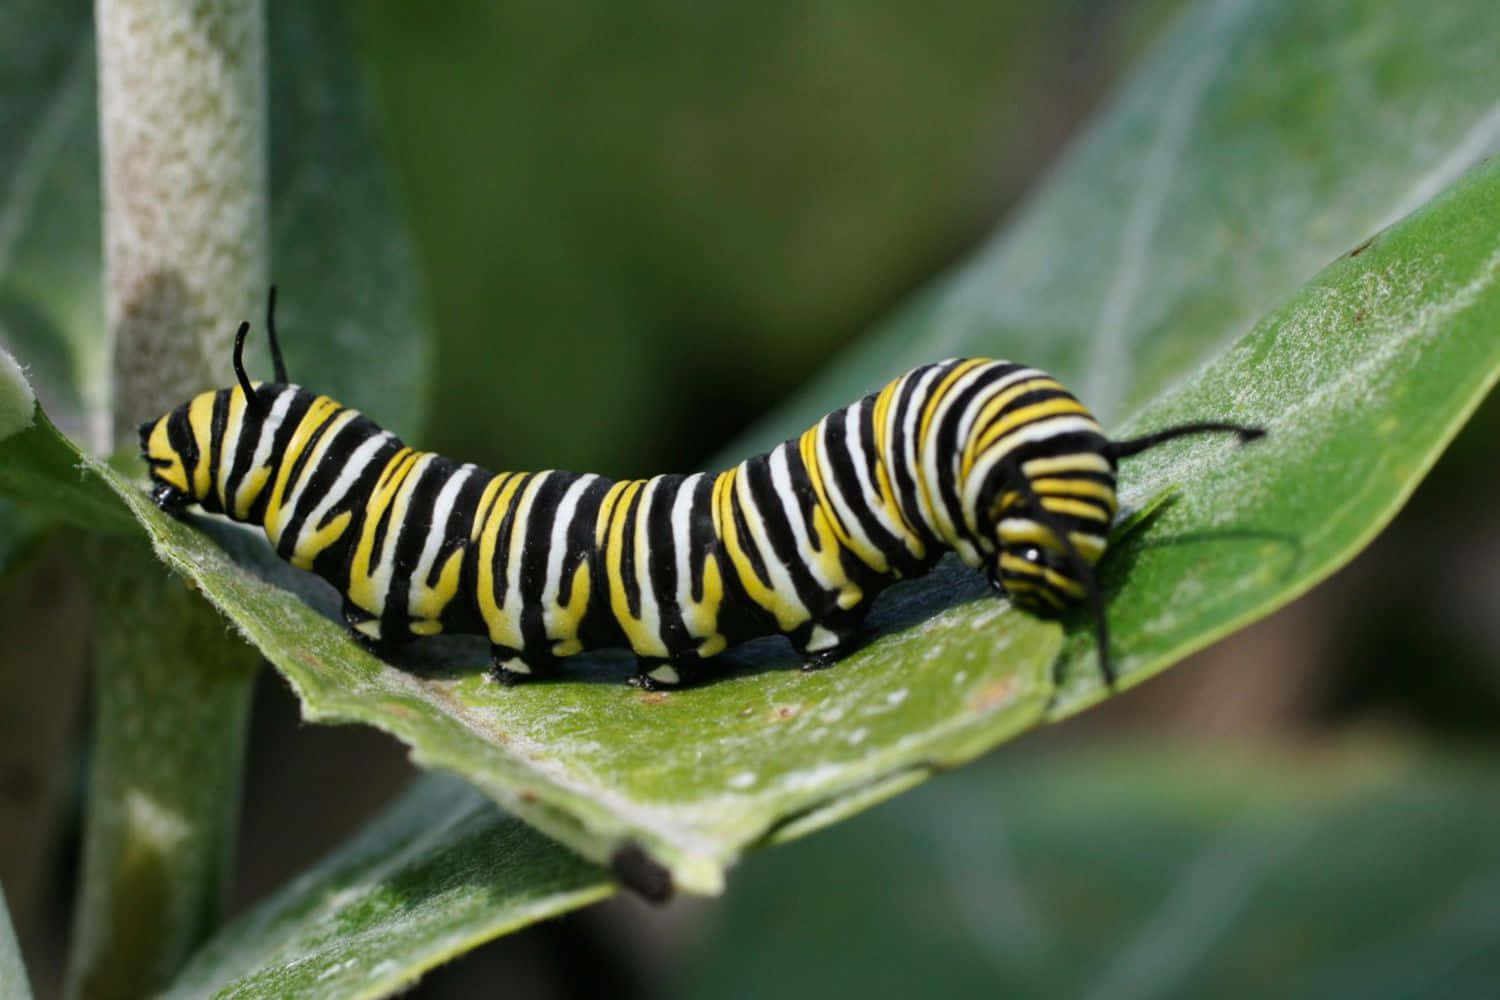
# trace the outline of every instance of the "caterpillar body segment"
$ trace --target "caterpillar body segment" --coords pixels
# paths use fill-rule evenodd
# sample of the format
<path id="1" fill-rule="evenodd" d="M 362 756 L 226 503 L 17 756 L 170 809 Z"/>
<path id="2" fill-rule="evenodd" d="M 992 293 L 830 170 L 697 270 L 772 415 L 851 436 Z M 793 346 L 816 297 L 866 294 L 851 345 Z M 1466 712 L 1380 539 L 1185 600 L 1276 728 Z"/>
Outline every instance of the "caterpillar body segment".
<path id="1" fill-rule="evenodd" d="M 628 647 L 640 657 L 640 684 L 673 686 L 729 646 L 763 634 L 785 633 L 813 668 L 831 664 L 857 644 L 864 617 L 877 593 L 898 579 L 923 574 L 949 549 L 1028 610 L 1052 616 L 1086 600 L 1093 606 L 1101 640 L 1108 635 L 1091 567 L 1102 556 L 1116 508 L 1116 460 L 1182 433 L 1228 429 L 1248 440 L 1260 432 L 1231 424 L 1188 425 L 1129 442 L 1111 442 L 1083 404 L 1040 370 L 1004 361 L 957 359 L 922 366 L 824 418 L 800 436 L 720 473 L 620 481 L 563 471 L 493 473 L 410 447 L 356 411 L 286 381 L 272 334 L 279 381 L 251 383 L 240 360 L 247 323 L 236 336 L 236 386 L 200 394 L 140 429 L 156 503 L 173 512 L 190 505 L 261 526 L 281 557 L 326 579 L 344 595 L 344 619 L 360 641 L 379 646 L 447 632 L 487 634 L 496 677 L 509 682 L 552 670 L 560 660 L 590 648 Z M 1106 641 L 1101 641 L 1101 666 L 1109 677 Z"/>

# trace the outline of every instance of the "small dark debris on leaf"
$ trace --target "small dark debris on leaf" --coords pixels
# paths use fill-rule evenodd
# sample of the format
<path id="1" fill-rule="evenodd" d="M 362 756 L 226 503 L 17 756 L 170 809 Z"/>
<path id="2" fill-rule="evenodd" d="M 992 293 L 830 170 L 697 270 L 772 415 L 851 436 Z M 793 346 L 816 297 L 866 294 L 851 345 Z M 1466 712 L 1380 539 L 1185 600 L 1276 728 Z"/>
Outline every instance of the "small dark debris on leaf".
<path id="1" fill-rule="evenodd" d="M 674 886 L 670 872 L 649 856 L 641 846 L 633 841 L 626 841 L 610 857 L 610 869 L 620 883 L 651 903 L 662 904 L 670 900 L 674 892 Z"/>

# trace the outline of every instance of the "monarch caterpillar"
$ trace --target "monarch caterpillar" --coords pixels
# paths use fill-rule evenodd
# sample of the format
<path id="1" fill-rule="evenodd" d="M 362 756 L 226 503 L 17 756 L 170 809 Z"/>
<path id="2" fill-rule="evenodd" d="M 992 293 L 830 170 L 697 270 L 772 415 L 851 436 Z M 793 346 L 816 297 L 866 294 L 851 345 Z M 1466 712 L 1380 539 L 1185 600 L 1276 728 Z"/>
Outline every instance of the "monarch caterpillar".
<path id="1" fill-rule="evenodd" d="M 358 412 L 289 382 L 275 332 L 273 287 L 266 316 L 276 382 L 252 383 L 242 363 L 248 321 L 238 326 L 232 359 L 238 385 L 200 394 L 140 428 L 141 454 L 149 465 L 154 503 L 175 514 L 190 504 L 262 527 L 279 556 L 326 579 L 342 593 L 344 619 L 358 640 L 377 646 L 450 631 L 489 636 L 493 676 L 509 684 L 555 668 L 559 660 L 587 649 L 625 645 L 639 656 L 637 683 L 649 688 L 682 684 L 689 669 L 741 640 L 784 633 L 806 657 L 805 670 L 827 666 L 857 645 L 862 621 L 875 595 L 897 579 L 923 574 L 950 548 L 1023 609 L 1050 616 L 1086 601 L 1092 610 L 1104 680 L 1113 684 L 1107 624 L 1094 572 L 1115 514 L 1117 462 L 1181 435 L 1230 431 L 1246 442 L 1264 435 L 1259 428 L 1217 421 L 1180 424 L 1137 438 L 1111 441 L 1088 410 L 1051 376 L 1020 364 L 982 359 L 955 359 L 921 366 L 823 419 L 803 434 L 717 475 L 664 475 L 628 482 L 562 471 L 496 474 L 411 448 Z"/>

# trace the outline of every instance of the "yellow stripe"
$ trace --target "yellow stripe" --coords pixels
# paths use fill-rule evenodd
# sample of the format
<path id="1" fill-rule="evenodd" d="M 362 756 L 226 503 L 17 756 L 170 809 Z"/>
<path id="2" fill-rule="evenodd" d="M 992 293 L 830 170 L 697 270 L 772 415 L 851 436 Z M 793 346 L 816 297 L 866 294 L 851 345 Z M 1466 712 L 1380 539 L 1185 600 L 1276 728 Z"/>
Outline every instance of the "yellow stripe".
<path id="1" fill-rule="evenodd" d="M 442 565 L 437 584 L 429 587 L 424 581 L 413 580 L 408 612 L 416 619 L 438 619 L 446 607 L 456 596 L 461 575 L 463 548 L 453 550 Z M 411 627 L 416 631 L 416 624 Z"/>
<path id="2" fill-rule="evenodd" d="M 367 503 L 360 535 L 351 559 L 348 598 L 357 606 L 373 614 L 383 613 L 387 594 L 377 592 L 372 571 L 375 560 L 374 545 L 376 533 L 384 511 L 389 507 L 403 480 L 421 454 L 403 446 L 389 461 L 383 470 L 378 484 Z M 400 521 L 393 517 L 391 523 L 398 526 Z M 386 543 L 392 543 L 388 529 Z"/>
<path id="3" fill-rule="evenodd" d="M 1096 504 L 1068 497 L 1048 496 L 1042 498 L 1041 502 L 1044 509 L 1058 514 L 1069 515 L 1084 519 L 1097 521 L 1106 526 L 1110 519 L 1110 513 Z"/>
<path id="4" fill-rule="evenodd" d="M 318 429 L 326 423 L 340 407 L 338 403 L 324 396 L 319 396 L 314 400 L 297 425 L 281 454 L 276 481 L 263 518 L 263 526 L 273 544 L 279 544 L 282 528 L 282 507 L 293 467 Z"/>
<path id="5" fill-rule="evenodd" d="M 314 561 L 320 553 L 339 539 L 347 528 L 351 520 L 351 511 L 345 510 L 309 535 L 299 539 L 291 561 L 294 566 L 303 569 L 311 569 Z"/>
<path id="6" fill-rule="evenodd" d="M 932 421 L 943 400 L 953 388 L 954 384 L 966 374 L 987 363 L 986 359 L 970 359 L 958 365 L 930 390 L 921 415 L 918 442 L 925 440 Z"/>
<path id="7" fill-rule="evenodd" d="M 1033 491 L 1040 495 L 1047 496 L 1069 495 L 1086 497 L 1098 500 L 1101 504 L 1113 510 L 1116 502 L 1116 492 L 1106 484 L 1089 480 L 1073 479 L 1039 478 L 1030 480 L 1030 484 Z"/>
<path id="8" fill-rule="evenodd" d="M 976 416 L 964 446 L 961 464 L 961 474 L 966 477 L 973 463 L 977 458 L 977 433 L 998 417 L 1018 398 L 1032 392 L 1053 389 L 1065 391 L 1063 386 L 1050 376 L 1038 375 L 1009 386 L 988 399 Z"/>
<path id="9" fill-rule="evenodd" d="M 973 452 L 974 456 L 986 454 L 1003 437 L 1030 423 L 1049 417 L 1066 414 L 1079 414 L 1088 415 L 1088 411 L 1075 399 L 1068 397 L 1057 397 L 1051 400 L 1022 407 L 1004 415 L 988 426 L 974 443 Z"/>
<path id="10" fill-rule="evenodd" d="M 552 638 L 559 640 L 553 644 L 553 655 L 566 656 L 582 651 L 583 645 L 577 636 L 587 610 L 591 586 L 588 559 L 581 560 L 573 573 L 569 601 L 565 604 L 558 603 L 558 613 L 554 620 L 555 626 Z"/>
<path id="11" fill-rule="evenodd" d="M 482 492 L 476 507 L 477 512 L 471 527 L 470 542 L 478 541 L 482 529 L 487 520 L 490 508 L 502 484 L 514 474 L 510 473 L 501 473 L 492 477 L 486 484 Z"/>
<path id="12" fill-rule="evenodd" d="M 1034 480 L 1053 474 L 1069 472 L 1086 472 L 1111 473 L 1112 469 L 1107 459 L 1097 453 L 1084 451 L 1055 456 L 1031 459 L 1023 464 L 1022 471 L 1029 478 Z"/>
<path id="13" fill-rule="evenodd" d="M 499 531 L 517 489 L 524 475 L 503 472 L 495 481 L 501 484 L 480 533 L 479 540 L 477 595 L 481 615 L 487 626 L 491 641 L 496 644 L 517 648 L 521 646 L 518 617 L 507 616 L 497 599 L 494 575 L 494 557 Z M 509 570 L 514 573 L 518 567 L 510 566 Z"/>
<path id="14" fill-rule="evenodd" d="M 775 591 L 762 581 L 747 553 L 744 542 L 740 538 L 734 513 L 737 494 L 738 467 L 720 474 L 715 483 L 715 504 L 720 513 L 718 519 L 723 526 L 721 535 L 732 566 L 748 596 L 758 605 L 772 612 L 780 620 L 776 610 L 782 603 Z"/>
<path id="15" fill-rule="evenodd" d="M 625 579 L 623 560 L 626 548 L 625 526 L 631 512 L 639 502 L 646 480 L 633 480 L 619 485 L 618 501 L 611 506 L 605 557 L 611 610 L 632 648 L 638 651 L 652 651 L 660 646 L 659 637 L 652 636 L 644 627 L 642 621 L 631 613 L 629 606 L 629 588 L 639 586 L 635 578 Z M 639 531 L 642 519 L 637 516 L 637 534 L 631 540 L 632 546 L 639 550 Z"/>
<path id="16" fill-rule="evenodd" d="M 875 480 L 886 517 L 897 526 L 908 552 L 918 559 L 925 557 L 925 546 L 906 518 L 897 500 L 890 478 L 886 460 L 887 453 L 886 416 L 897 389 L 904 380 L 904 376 L 888 384 L 881 392 L 874 405 L 872 415 L 875 449 Z"/>
<path id="17" fill-rule="evenodd" d="M 199 450 L 193 474 L 193 491 L 195 498 L 202 500 L 208 496 L 212 483 L 211 471 L 209 467 L 211 445 L 212 415 L 215 394 L 210 392 L 198 395 L 189 404 L 188 421 Z"/>
<path id="18" fill-rule="evenodd" d="M 802 435 L 799 445 L 802 460 L 814 489 L 816 497 L 811 520 L 811 529 L 816 540 L 817 550 L 814 555 L 826 579 L 837 582 L 840 594 L 839 603 L 847 609 L 859 603 L 860 589 L 847 581 L 839 552 L 844 549 L 858 553 L 860 548 L 844 528 L 836 510 L 828 497 L 822 477 L 817 450 L 817 435 L 821 422 Z M 855 594 L 852 598 L 845 595 L 851 588 Z"/>
<path id="19" fill-rule="evenodd" d="M 820 444 L 823 440 L 818 433 L 821 423 L 803 435 L 803 459 L 809 470 L 822 507 L 827 511 L 828 521 L 843 547 L 854 553 L 859 559 L 879 573 L 888 573 L 888 562 L 886 554 L 863 537 L 862 531 L 859 537 L 844 524 L 837 510 L 828 497 L 822 475 Z M 861 495 L 848 501 L 852 504 L 865 504 L 865 498 Z"/>
<path id="20" fill-rule="evenodd" d="M 226 449 L 232 432 L 236 435 L 236 452 L 243 443 L 237 439 L 243 431 L 242 425 L 246 399 L 242 389 L 237 385 L 230 390 L 227 407 L 227 416 L 221 444 L 220 467 L 217 471 L 218 490 L 225 512 L 233 517 L 240 508 L 236 496 L 229 496 L 229 480 L 235 456 Z"/>
<path id="21" fill-rule="evenodd" d="M 184 492 L 188 492 L 188 481 L 182 457 L 170 444 L 167 427 L 170 418 L 165 416 L 157 421 L 148 440 L 148 456 L 152 459 L 168 459 L 171 464 L 164 468 L 154 466 L 155 477 Z"/>

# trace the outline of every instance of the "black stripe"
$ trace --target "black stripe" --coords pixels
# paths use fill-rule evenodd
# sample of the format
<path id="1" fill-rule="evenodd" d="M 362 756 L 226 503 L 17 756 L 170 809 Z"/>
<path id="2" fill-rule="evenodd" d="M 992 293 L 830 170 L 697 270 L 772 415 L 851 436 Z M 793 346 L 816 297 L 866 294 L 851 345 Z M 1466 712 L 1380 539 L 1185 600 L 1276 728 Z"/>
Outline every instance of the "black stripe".
<path id="1" fill-rule="evenodd" d="M 516 476 L 517 484 L 512 499 L 503 516 L 497 535 L 493 561 L 494 599 L 496 606 L 504 610 L 504 597 L 508 589 L 509 555 L 510 543 L 523 497 L 535 474 L 521 473 Z M 507 614 L 515 613 L 512 608 Z"/>
<path id="2" fill-rule="evenodd" d="M 457 463 L 436 455 L 420 473 L 410 495 L 404 519 L 396 528 L 392 573 L 389 594 L 399 600 L 388 600 L 383 607 L 382 626 L 383 634 L 393 635 L 385 629 L 395 629 L 397 634 L 410 634 L 412 577 L 431 531 L 443 529 L 433 523 L 437 495 L 458 468 Z"/>
<path id="3" fill-rule="evenodd" d="M 767 570 L 758 547 L 754 542 L 747 523 L 746 513 L 742 510 L 738 496 L 737 480 L 745 474 L 752 459 L 740 466 L 740 476 L 736 476 L 727 489 L 730 514 L 732 518 L 736 537 L 749 562 L 753 574 L 763 587 L 770 587 Z M 738 568 L 733 558 L 726 560 L 731 571 L 726 576 L 738 576 Z"/>
<path id="4" fill-rule="evenodd" d="M 721 579 L 737 575 L 726 567 L 727 556 L 723 541 L 715 530 L 713 515 L 713 493 L 717 476 L 705 474 L 695 483 L 689 518 L 689 539 L 690 593 L 695 603 L 702 603 L 705 596 L 704 572 L 708 558 L 713 557 L 719 565 Z"/>
<path id="5" fill-rule="evenodd" d="M 588 602 L 579 629 L 579 638 L 587 648 L 621 645 L 625 641 L 610 607 L 608 595 L 608 579 L 602 547 L 596 541 L 597 522 L 604 499 L 615 483 L 604 476 L 590 476 L 590 483 L 578 503 L 573 521 L 568 528 L 568 552 L 563 564 L 563 577 L 559 600 L 565 602 L 572 599 L 572 580 L 578 564 L 585 561 L 589 563 L 590 585 Z"/>
<path id="6" fill-rule="evenodd" d="M 253 503 L 247 515 L 250 522 L 264 526 L 266 511 L 290 441 L 315 397 L 306 391 L 289 389 L 293 396 L 283 420 L 275 432 L 269 453 L 270 473 L 267 485 Z"/>
<path id="7" fill-rule="evenodd" d="M 777 489 L 771 473 L 771 458 L 778 450 L 795 448 L 793 444 L 783 444 L 774 451 L 749 460 L 746 464 L 750 494 L 761 514 L 761 520 L 774 558 L 786 568 L 795 592 L 804 607 L 815 617 L 823 607 L 831 603 L 827 592 L 817 582 L 799 550 L 790 516 L 802 517 L 805 528 L 810 512 L 806 494 L 812 487 L 805 479 L 800 483 L 790 476 L 791 494 L 787 496 Z M 782 505 L 784 500 L 790 500 L 795 513 L 789 516 Z"/>
<path id="8" fill-rule="evenodd" d="M 239 421 L 239 432 L 234 454 L 228 457 L 230 468 L 226 483 L 227 495 L 223 498 L 226 513 L 234 517 L 232 500 L 240 492 L 240 488 L 250 470 L 250 465 L 266 419 L 269 414 L 269 402 L 263 402 L 263 395 L 257 390 L 256 403 L 242 408 Z"/>
<path id="9" fill-rule="evenodd" d="M 545 624 L 546 580 L 551 534 L 557 518 L 559 505 L 566 491 L 579 478 L 575 473 L 553 471 L 538 474 L 545 478 L 537 488 L 527 520 L 519 568 L 519 590 L 521 598 L 520 629 L 525 650 L 551 655 Z"/>
<path id="10" fill-rule="evenodd" d="M 632 493 L 624 492 L 619 502 L 627 504 L 623 519 L 620 559 L 620 576 L 627 600 L 627 609 L 630 617 L 638 620 L 642 603 L 635 568 L 635 523 L 646 489 L 644 483 Z M 610 523 L 621 517 L 618 502 Z M 606 539 L 606 546 L 612 539 L 612 530 Z"/>
<path id="11" fill-rule="evenodd" d="M 878 496 L 878 480 L 873 432 L 873 407 L 876 396 L 872 395 L 855 404 L 856 440 L 848 441 L 844 416 L 849 407 L 824 419 L 825 450 L 828 456 L 827 465 L 822 468 L 825 479 L 831 477 L 847 504 L 852 510 L 864 536 L 893 564 L 898 564 L 906 555 L 905 546 L 899 537 L 888 530 L 868 503 L 854 463 L 862 463 L 873 488 Z"/>
<path id="12" fill-rule="evenodd" d="M 668 475 L 659 477 L 647 525 L 648 558 L 648 576 L 660 610 L 660 637 L 672 655 L 688 650 L 695 646 L 685 625 L 683 610 L 677 598 L 678 578 L 676 559 L 678 546 L 691 546 L 691 530 L 687 538 L 677 538 L 673 530 L 672 513 L 681 492 L 685 477 L 680 475 Z"/>
<path id="13" fill-rule="evenodd" d="M 219 390 L 215 393 L 211 414 L 209 448 L 209 465 L 210 485 L 207 497 L 200 503 L 206 511 L 221 513 L 226 509 L 218 487 L 224 435 L 228 425 L 228 405 L 230 390 Z"/>
<path id="14" fill-rule="evenodd" d="M 967 532 L 959 487 L 959 471 L 961 452 L 958 434 L 965 415 L 977 396 L 989 391 L 995 382 L 1014 372 L 1019 366 L 1007 364 L 982 374 L 974 383 L 955 395 L 936 430 L 933 446 L 938 457 L 938 501 L 942 504 L 949 519 L 961 537 Z"/>
<path id="15" fill-rule="evenodd" d="M 199 455 L 199 449 L 192 431 L 188 414 L 191 402 L 184 404 L 173 410 L 168 419 L 167 432 L 169 445 L 182 462 L 184 477 L 186 484 L 185 492 L 190 496 L 194 496 L 194 471 Z"/>
<path id="16" fill-rule="evenodd" d="M 288 551 L 302 531 L 310 514 L 327 495 L 347 466 L 354 452 L 372 437 L 384 433 L 369 418 L 359 415 L 347 423 L 329 443 L 328 449 L 319 465 L 311 470 L 306 485 L 297 501 L 286 513 L 286 525 L 281 539 Z M 402 446 L 393 439 L 380 448 L 361 476 L 345 495 L 327 513 L 322 523 L 313 526 L 315 530 L 345 510 L 365 508 L 378 476 Z M 295 480 L 291 479 L 287 491 L 289 498 L 296 488 Z M 363 517 L 350 519 L 363 522 Z M 350 524 L 357 531 L 358 524 Z"/>
<path id="17" fill-rule="evenodd" d="M 906 523 L 926 542 L 933 541 L 926 519 L 922 517 L 918 480 L 919 470 L 911 468 L 906 459 L 906 418 L 910 409 L 925 402 L 932 389 L 923 386 L 928 373 L 936 371 L 930 382 L 939 382 L 953 363 L 945 365 L 926 365 L 915 370 L 903 380 L 889 418 L 892 428 L 888 454 L 884 456 Z M 919 448 L 913 447 L 913 453 L 919 455 Z"/>

